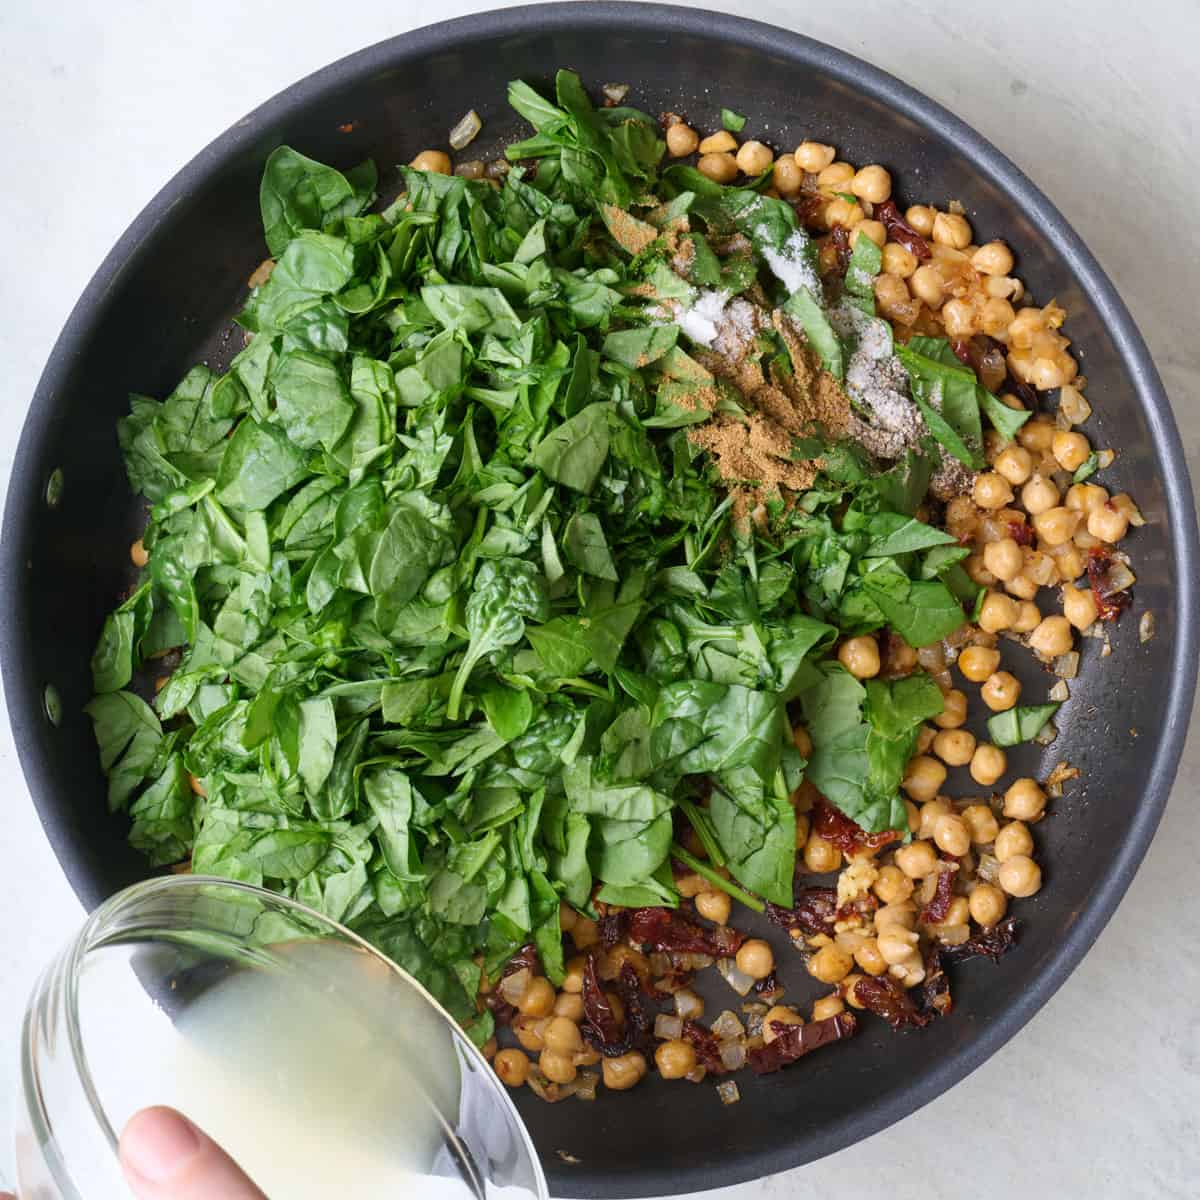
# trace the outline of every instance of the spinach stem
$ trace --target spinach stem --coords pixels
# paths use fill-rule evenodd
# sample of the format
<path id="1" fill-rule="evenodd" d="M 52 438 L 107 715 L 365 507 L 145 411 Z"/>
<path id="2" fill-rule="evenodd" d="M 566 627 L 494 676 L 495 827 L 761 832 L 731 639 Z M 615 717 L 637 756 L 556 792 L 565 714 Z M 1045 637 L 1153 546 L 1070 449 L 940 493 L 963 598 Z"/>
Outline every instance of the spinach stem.
<path id="1" fill-rule="evenodd" d="M 746 906 L 759 913 L 765 912 L 765 905 L 759 899 L 730 881 L 723 878 L 717 872 L 687 851 L 677 843 L 672 843 L 671 854 L 685 865 Z"/>

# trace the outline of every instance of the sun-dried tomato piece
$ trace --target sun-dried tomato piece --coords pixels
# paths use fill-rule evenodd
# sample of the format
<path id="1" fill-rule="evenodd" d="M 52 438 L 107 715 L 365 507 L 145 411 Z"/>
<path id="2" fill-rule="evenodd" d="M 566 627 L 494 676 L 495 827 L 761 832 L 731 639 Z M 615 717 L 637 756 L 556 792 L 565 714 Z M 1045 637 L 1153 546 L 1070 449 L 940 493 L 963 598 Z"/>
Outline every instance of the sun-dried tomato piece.
<path id="1" fill-rule="evenodd" d="M 775 1037 L 771 1042 L 750 1051 L 748 1055 L 749 1066 L 759 1075 L 774 1072 L 819 1048 L 850 1037 L 857 1031 L 857 1020 L 852 1012 L 847 1011 L 802 1026 L 775 1022 L 770 1023 Z"/>
<path id="2" fill-rule="evenodd" d="M 540 961 L 536 947 L 533 943 L 528 943 L 515 953 L 508 961 L 502 969 L 500 979 L 506 978 L 520 970 L 528 968 L 535 975 L 540 972 Z"/>
<path id="3" fill-rule="evenodd" d="M 921 924 L 937 924 L 945 921 L 953 896 L 953 888 L 957 872 L 958 858 L 943 851 L 939 856 L 943 863 L 949 865 L 939 871 L 935 892 L 933 897 L 920 913 L 919 920 Z"/>
<path id="4" fill-rule="evenodd" d="M 838 922 L 847 921 L 855 916 L 870 917 L 879 906 L 878 898 L 870 891 L 838 906 L 835 916 Z"/>
<path id="5" fill-rule="evenodd" d="M 1015 944 L 1017 924 L 1016 919 L 1010 916 L 959 945 L 947 945 L 940 948 L 941 962 L 946 963 L 955 963 L 981 956 L 997 961 Z"/>
<path id="6" fill-rule="evenodd" d="M 941 964 L 942 947 L 931 945 L 925 954 L 925 978 L 919 989 L 919 1006 L 922 1011 L 938 1016 L 948 1016 L 954 1007 L 950 987 L 950 981 Z"/>
<path id="7" fill-rule="evenodd" d="M 1087 567 L 1088 578 L 1097 609 L 1097 618 L 1102 621 L 1114 621 L 1131 601 L 1130 592 L 1116 590 L 1112 585 L 1110 579 L 1112 555 L 1108 549 L 1102 546 L 1093 546 L 1089 551 Z M 1107 502 L 1110 508 L 1112 502 Z"/>
<path id="8" fill-rule="evenodd" d="M 1032 546 L 1034 542 L 1034 529 L 1028 522 L 1014 520 L 1007 523 L 1009 535 L 1020 546 Z"/>
<path id="9" fill-rule="evenodd" d="M 875 977 L 865 976 L 856 982 L 854 992 L 857 999 L 866 1009 L 882 1017 L 897 1031 L 907 1026 L 919 1028 L 929 1024 L 933 1014 L 921 1012 L 903 987 L 887 975 Z"/>
<path id="10" fill-rule="evenodd" d="M 812 228 L 817 225 L 821 214 L 827 202 L 826 198 L 818 193 L 804 193 L 791 201 L 793 207 L 801 224 Z"/>
<path id="11" fill-rule="evenodd" d="M 628 926 L 627 910 L 619 910 L 605 914 L 598 922 L 598 931 L 601 943 L 606 949 L 611 949 L 625 938 Z"/>
<path id="12" fill-rule="evenodd" d="M 685 911 L 654 907 L 626 910 L 628 919 L 627 934 L 633 942 L 652 951 L 697 953 L 715 957 L 726 957 L 735 952 L 748 935 L 729 927 L 705 928 Z"/>
<path id="13" fill-rule="evenodd" d="M 629 1047 L 624 1028 L 618 1019 L 609 998 L 601 987 L 596 969 L 595 954 L 589 954 L 584 966 L 582 994 L 586 1019 L 581 1024 L 581 1032 L 589 1043 L 606 1056 L 618 1056 L 628 1051 Z"/>
<path id="14" fill-rule="evenodd" d="M 883 223 L 890 239 L 904 246 L 919 260 L 923 261 L 931 258 L 931 252 L 924 238 L 903 219 L 894 200 L 890 199 L 874 206 L 874 218 Z"/>
<path id="15" fill-rule="evenodd" d="M 844 275 L 849 265 L 851 250 L 849 239 L 849 231 L 841 225 L 836 225 L 830 230 L 829 241 L 836 254 L 837 274 Z"/>
<path id="16" fill-rule="evenodd" d="M 794 907 L 786 908 L 767 902 L 766 915 L 772 922 L 788 930 L 798 929 L 808 936 L 823 934 L 833 936 L 836 917 L 836 891 L 832 888 L 809 887 L 796 889 Z"/>
<path id="17" fill-rule="evenodd" d="M 698 1063 L 711 1073 L 724 1074 L 726 1069 L 721 1058 L 718 1040 L 712 1032 L 692 1019 L 686 1019 L 683 1024 L 682 1036 L 695 1050 Z"/>
<path id="18" fill-rule="evenodd" d="M 485 1007 L 492 1013 L 495 1023 L 502 1026 L 510 1025 L 517 1012 L 515 1007 L 506 1001 L 498 991 L 492 991 L 481 998 Z"/>
<path id="19" fill-rule="evenodd" d="M 643 1000 L 641 980 L 631 963 L 624 962 L 616 981 L 617 990 L 624 1007 L 625 1039 L 631 1049 L 644 1047 L 651 1032 L 652 1022 Z"/>
<path id="20" fill-rule="evenodd" d="M 901 834 L 893 829 L 870 835 L 858 824 L 822 799 L 813 807 L 813 831 L 826 840 L 831 842 L 849 856 L 863 849 L 876 850 L 900 838 Z"/>

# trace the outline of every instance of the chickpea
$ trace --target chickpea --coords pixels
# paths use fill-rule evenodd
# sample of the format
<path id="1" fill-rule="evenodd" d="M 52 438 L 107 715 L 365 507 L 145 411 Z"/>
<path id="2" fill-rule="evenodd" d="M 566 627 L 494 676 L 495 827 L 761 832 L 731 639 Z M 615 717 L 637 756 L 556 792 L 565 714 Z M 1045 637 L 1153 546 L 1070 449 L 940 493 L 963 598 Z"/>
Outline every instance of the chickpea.
<path id="1" fill-rule="evenodd" d="M 1032 455 L 1021 445 L 1010 445 L 1001 451 L 993 465 L 996 472 L 1001 475 L 1014 487 L 1025 483 L 1031 475 L 1033 462 Z"/>
<path id="2" fill-rule="evenodd" d="M 530 1064 L 528 1056 L 521 1050 L 507 1047 L 496 1054 L 493 1063 L 493 1067 L 501 1082 L 512 1089 L 524 1085 L 528 1077 Z"/>
<path id="3" fill-rule="evenodd" d="M 539 1066 L 542 1072 L 550 1082 L 564 1084 L 572 1082 L 576 1078 L 577 1070 L 572 1057 L 546 1049 L 541 1054 L 539 1058 Z"/>
<path id="4" fill-rule="evenodd" d="M 860 168 L 851 180 L 850 191 L 861 199 L 873 204 L 881 204 L 890 197 L 892 189 L 892 179 L 890 173 L 882 166 L 874 164 Z"/>
<path id="5" fill-rule="evenodd" d="M 1022 777 L 1011 784 L 1004 794 L 1003 816 L 1023 821 L 1036 821 L 1043 814 L 1047 801 L 1047 796 L 1034 778 Z"/>
<path id="6" fill-rule="evenodd" d="M 1041 889 L 1041 869 L 1032 859 L 1024 855 L 1017 855 L 1000 864 L 997 874 L 999 885 L 1008 895 L 1020 898 L 1032 896 Z"/>
<path id="7" fill-rule="evenodd" d="M 794 195 L 802 189 L 804 173 L 792 154 L 783 154 L 776 160 L 772 179 L 776 188 L 785 197 Z"/>
<path id="8" fill-rule="evenodd" d="M 886 905 L 901 903 L 909 898 L 913 891 L 913 881 L 894 864 L 887 864 L 881 868 L 873 885 L 873 889 L 877 897 Z"/>
<path id="9" fill-rule="evenodd" d="M 600 940 L 599 928 L 597 922 L 590 918 L 580 915 L 572 931 L 571 936 L 576 948 L 581 951 L 585 950 L 597 944 Z"/>
<path id="10" fill-rule="evenodd" d="M 1044 618 L 1028 637 L 1030 647 L 1045 658 L 1050 659 L 1055 658 L 1070 651 L 1072 647 L 1071 625 L 1065 616 L 1051 615 Z"/>
<path id="11" fill-rule="evenodd" d="M 1104 504 L 1109 498 L 1107 490 L 1100 486 L 1087 483 L 1077 483 L 1069 487 L 1064 498 L 1064 504 L 1073 510 L 1089 513 L 1094 509 Z"/>
<path id="12" fill-rule="evenodd" d="M 1001 889 L 989 883 L 981 882 L 972 890 L 968 902 L 970 917 L 986 928 L 994 925 L 1004 917 L 1007 907 L 1007 898 Z"/>
<path id="13" fill-rule="evenodd" d="M 982 786 L 989 786 L 995 783 L 1005 772 L 1007 765 L 1006 756 L 1002 750 L 990 743 L 980 743 L 977 747 L 969 767 L 971 777 Z"/>
<path id="14" fill-rule="evenodd" d="M 133 542 L 130 548 L 130 556 L 133 563 L 136 567 L 141 568 L 145 567 L 149 560 L 149 554 L 144 547 L 143 540 L 140 538 Z"/>
<path id="15" fill-rule="evenodd" d="M 863 235 L 881 248 L 884 246 L 887 234 L 885 226 L 880 221 L 864 219 L 851 232 L 849 240 L 852 248 L 856 245 L 858 238 Z"/>
<path id="16" fill-rule="evenodd" d="M 952 213 L 938 212 L 934 218 L 932 230 L 932 238 L 935 243 L 948 246 L 956 250 L 963 250 L 972 243 L 972 232 L 969 222 L 961 215 Z"/>
<path id="17" fill-rule="evenodd" d="M 908 795 L 918 803 L 930 800 L 936 795 L 945 781 L 947 772 L 945 766 L 935 758 L 927 755 L 918 755 L 909 760 L 901 786 Z"/>
<path id="18" fill-rule="evenodd" d="M 623 1055 L 604 1058 L 602 1064 L 602 1076 L 605 1086 L 612 1090 L 628 1090 L 637 1084 L 645 1075 L 648 1069 L 646 1058 L 636 1050 Z"/>
<path id="19" fill-rule="evenodd" d="M 788 1006 L 777 1005 L 770 1008 L 763 1018 L 762 1038 L 765 1044 L 769 1044 L 779 1036 L 778 1032 L 771 1026 L 775 1024 L 790 1025 L 804 1025 L 804 1020 L 796 1010 Z"/>
<path id="20" fill-rule="evenodd" d="M 833 147 L 818 142 L 806 141 L 800 144 L 794 152 L 794 158 L 798 166 L 807 173 L 817 174 L 832 164 L 837 156 Z"/>
<path id="21" fill-rule="evenodd" d="M 1002 863 L 1016 856 L 1031 856 L 1034 846 L 1032 837 L 1026 825 L 1017 820 L 1002 827 L 995 838 L 993 850 L 995 857 Z"/>
<path id="22" fill-rule="evenodd" d="M 1010 594 L 1020 600 L 1032 600 L 1037 594 L 1039 585 L 1028 573 L 1022 573 L 1005 583 L 1005 590 Z"/>
<path id="23" fill-rule="evenodd" d="M 553 1011 L 555 1015 L 567 1018 L 572 1021 L 577 1023 L 583 1020 L 585 1015 L 584 1003 L 581 994 L 563 991 L 557 997 Z"/>
<path id="24" fill-rule="evenodd" d="M 719 184 L 727 184 L 735 178 L 738 172 L 737 164 L 733 156 L 728 153 L 704 153 L 697 162 L 697 169 L 706 177 Z"/>
<path id="25" fill-rule="evenodd" d="M 832 943 L 820 948 L 808 961 L 808 972 L 819 981 L 828 984 L 838 983 L 853 969 L 854 961 L 849 952 L 837 943 Z"/>
<path id="26" fill-rule="evenodd" d="M 944 926 L 966 925 L 969 921 L 969 904 L 966 896 L 953 896 L 947 910 L 947 915 L 944 921 L 940 923 Z"/>
<path id="27" fill-rule="evenodd" d="M 706 891 L 711 890 L 711 885 L 706 878 L 696 873 L 690 873 L 675 879 L 676 889 L 683 898 L 693 898 Z"/>
<path id="28" fill-rule="evenodd" d="M 939 732 L 934 739 L 933 748 L 935 754 L 950 766 L 962 766 L 969 763 L 974 752 L 976 739 L 969 731 L 961 729 L 952 729 Z"/>
<path id="29" fill-rule="evenodd" d="M 1022 600 L 1018 606 L 1018 615 L 1012 626 L 1013 631 L 1017 633 L 1030 633 L 1035 629 L 1042 619 L 1042 615 L 1036 604 L 1029 600 Z"/>
<path id="30" fill-rule="evenodd" d="M 959 689 L 951 689 L 944 693 L 943 700 L 944 707 L 942 713 L 933 718 L 935 725 L 942 729 L 956 729 L 965 723 L 968 705 L 967 698 L 964 692 Z"/>
<path id="31" fill-rule="evenodd" d="M 564 932 L 570 932 L 574 927 L 579 917 L 575 909 L 565 902 L 560 902 L 559 907 L 559 919 L 560 929 Z"/>
<path id="32" fill-rule="evenodd" d="M 855 173 L 854 167 L 850 164 L 843 161 L 835 161 L 818 172 L 818 184 L 821 189 L 831 192 L 848 190 L 848 186 Z"/>
<path id="33" fill-rule="evenodd" d="M 975 308 L 967 301 L 955 298 L 945 302 L 941 310 L 942 323 L 948 337 L 969 337 L 977 332 Z"/>
<path id="34" fill-rule="evenodd" d="M 693 1046 L 687 1041 L 680 1039 L 675 1039 L 661 1043 L 655 1051 L 655 1062 L 661 1076 L 665 1079 L 676 1079 L 686 1077 L 696 1066 L 696 1055 Z"/>
<path id="35" fill-rule="evenodd" d="M 765 979 L 772 973 L 775 964 L 773 952 L 769 944 L 765 940 L 752 938 L 748 940 L 738 949 L 735 960 L 738 969 L 755 980 Z"/>
<path id="36" fill-rule="evenodd" d="M 839 848 L 816 833 L 811 833 L 804 847 L 804 861 L 806 869 L 820 875 L 839 869 L 842 861 L 842 854 Z"/>
<path id="37" fill-rule="evenodd" d="M 897 926 L 891 926 L 877 936 L 877 945 L 879 953 L 889 966 L 905 961 L 911 950 L 919 943 L 919 934 L 914 930 L 907 930 Z"/>
<path id="38" fill-rule="evenodd" d="M 547 1023 L 544 1018 L 536 1018 L 519 1015 L 513 1021 L 511 1027 L 520 1044 L 525 1050 L 539 1054 L 544 1048 L 543 1034 Z"/>
<path id="39" fill-rule="evenodd" d="M 974 804 L 967 807 L 961 815 L 970 835 L 970 839 L 973 844 L 980 845 L 990 844 L 994 841 L 999 829 L 997 819 L 989 806 L 985 804 Z"/>
<path id="40" fill-rule="evenodd" d="M 1037 514 L 1033 521 L 1034 528 L 1039 538 L 1049 546 L 1060 545 L 1070 540 L 1079 526 L 1081 514 L 1062 506 L 1056 506 Z"/>
<path id="41" fill-rule="evenodd" d="M 903 801 L 906 809 L 906 816 L 909 829 L 914 832 L 920 827 L 921 819 L 920 811 L 915 803 L 910 799 L 905 798 Z"/>
<path id="42" fill-rule="evenodd" d="M 1035 518 L 1043 513 L 1053 510 L 1059 501 L 1060 494 L 1053 482 L 1040 474 L 1034 474 L 1025 484 L 1021 492 L 1021 501 L 1027 511 Z"/>
<path id="43" fill-rule="evenodd" d="M 774 159 L 773 151 L 759 140 L 747 140 L 737 151 L 735 161 L 739 169 L 748 176 L 756 176 L 761 174 L 770 167 Z"/>
<path id="44" fill-rule="evenodd" d="M 872 976 L 878 976 L 885 973 L 888 965 L 879 950 L 877 940 L 873 938 L 868 938 L 860 944 L 854 952 L 854 963 L 866 974 Z"/>
<path id="45" fill-rule="evenodd" d="M 985 568 L 1003 582 L 1008 582 L 1021 573 L 1024 563 L 1022 549 L 1012 537 L 1004 537 L 999 540 L 987 543 L 983 551 L 983 560 Z M 1015 604 L 1013 615 L 1015 619 Z"/>
<path id="46" fill-rule="evenodd" d="M 698 148 L 700 155 L 706 155 L 712 153 L 734 153 L 737 149 L 737 142 L 732 133 L 727 130 L 721 130 L 706 137 L 700 141 Z"/>
<path id="47" fill-rule="evenodd" d="M 674 157 L 684 157 L 695 152 L 699 144 L 699 136 L 695 130 L 683 122 L 678 122 L 668 127 L 665 138 L 669 154 Z"/>
<path id="48" fill-rule="evenodd" d="M 903 280 L 891 275 L 881 274 L 876 278 L 874 286 L 875 297 L 881 312 L 895 322 L 905 325 L 911 325 L 916 319 L 919 312 L 919 306 L 909 295 Z"/>
<path id="49" fill-rule="evenodd" d="M 1086 461 L 1091 451 L 1090 443 L 1084 434 L 1059 430 L 1054 433 L 1051 444 L 1051 451 L 1055 459 L 1064 470 L 1074 472 Z"/>
<path id="50" fill-rule="evenodd" d="M 1019 609 L 1018 603 L 1010 597 L 1000 593 L 991 592 L 985 598 L 981 607 L 978 622 L 980 628 L 987 633 L 998 633 L 1013 627 L 1017 620 Z"/>
<path id="51" fill-rule="evenodd" d="M 984 683 L 981 689 L 981 696 L 987 706 L 995 712 L 1007 711 L 1015 706 L 1019 700 L 1021 689 L 1020 682 L 1009 671 L 999 671 L 992 674 Z"/>
<path id="52" fill-rule="evenodd" d="M 917 267 L 908 279 L 908 286 L 913 296 L 933 310 L 940 307 L 944 298 L 943 283 L 941 277 L 933 267 L 925 265 Z"/>
<path id="53" fill-rule="evenodd" d="M 583 1047 L 582 1038 L 577 1024 L 565 1016 L 558 1015 L 550 1019 L 542 1036 L 547 1051 L 566 1056 L 572 1055 Z"/>
<path id="54" fill-rule="evenodd" d="M 1057 547 L 1050 547 L 1047 552 L 1054 558 L 1058 567 L 1060 579 L 1069 580 L 1077 579 L 1086 570 L 1086 561 L 1079 548 L 1071 542 Z"/>
<path id="55" fill-rule="evenodd" d="M 991 241 L 981 246 L 972 257 L 972 265 L 983 274 L 991 276 L 1008 276 L 1013 269 L 1014 259 L 1011 251 L 1006 244 L 1000 241 Z"/>
<path id="56" fill-rule="evenodd" d="M 946 853 L 960 857 L 968 852 L 971 842 L 969 830 L 962 818 L 955 814 L 947 814 L 939 819 L 934 829 L 934 841 L 939 848 Z"/>
<path id="57" fill-rule="evenodd" d="M 585 1045 L 583 1049 L 575 1054 L 573 1060 L 577 1067 L 586 1066 L 592 1066 L 600 1063 L 602 1056 L 599 1051 Z"/>
<path id="58" fill-rule="evenodd" d="M 925 970 L 922 956 L 916 948 L 911 948 L 909 954 L 902 960 L 889 968 L 889 974 L 899 982 L 904 988 L 911 988 L 920 983 L 925 977 Z"/>
<path id="59" fill-rule="evenodd" d="M 1000 652 L 993 648 L 981 646 L 968 646 L 960 652 L 957 662 L 958 668 L 965 678 L 972 682 L 981 683 L 987 679 L 998 669 L 1000 661 Z"/>
<path id="60" fill-rule="evenodd" d="M 881 663 L 878 644 L 874 637 L 867 636 L 860 636 L 847 639 L 839 646 L 838 659 L 856 679 L 873 678 L 879 674 Z"/>
<path id="61" fill-rule="evenodd" d="M 556 998 L 554 988 L 544 976 L 536 976 L 530 982 L 517 1004 L 518 1011 L 523 1015 L 538 1018 L 547 1016 L 552 1012 Z"/>
<path id="62" fill-rule="evenodd" d="M 727 925 L 731 912 L 731 900 L 729 895 L 723 891 L 710 891 L 701 893 L 695 897 L 695 906 L 699 915 L 720 925 Z"/>
<path id="63" fill-rule="evenodd" d="M 446 175 L 451 175 L 451 160 L 444 151 L 428 149 L 419 153 L 410 163 L 411 169 Z"/>
<path id="64" fill-rule="evenodd" d="M 832 995 L 819 998 L 814 1002 L 812 1012 L 812 1021 L 817 1022 L 837 1015 L 845 1011 L 845 1004 L 840 995 L 836 993 Z"/>
<path id="65" fill-rule="evenodd" d="M 896 866 L 910 879 L 922 879 L 935 872 L 937 864 L 937 854 L 930 842 L 922 840 L 912 842 L 896 850 L 894 857 Z"/>
<path id="66" fill-rule="evenodd" d="M 894 242 L 889 242 L 884 245 L 882 255 L 882 271 L 886 274 L 905 279 L 911 277 L 917 269 L 918 261 L 913 253 L 906 247 Z"/>
<path id="67" fill-rule="evenodd" d="M 1094 623 L 1098 615 L 1098 611 L 1094 596 L 1090 589 L 1079 589 L 1069 582 L 1063 584 L 1063 609 L 1064 615 L 1071 625 L 1084 632 Z"/>
<path id="68" fill-rule="evenodd" d="M 994 510 L 1007 506 L 1013 499 L 1013 492 L 1007 480 L 1001 475 L 995 472 L 983 472 L 976 476 L 972 493 L 974 501 L 981 509 Z"/>
<path id="69" fill-rule="evenodd" d="M 494 1061 L 498 1048 L 497 1039 L 493 1036 L 486 1041 L 480 1049 L 486 1060 L 490 1062 Z"/>
<path id="70" fill-rule="evenodd" d="M 979 314 L 980 325 L 982 332 L 992 337 L 999 338 L 1006 333 L 1015 316 L 1015 312 L 1009 301 L 1001 297 L 991 297 L 984 302 Z"/>
<path id="71" fill-rule="evenodd" d="M 1088 513 L 1087 530 L 1090 535 L 1108 544 L 1116 544 L 1128 533 L 1129 523 L 1128 515 L 1110 501 Z"/>
<path id="72" fill-rule="evenodd" d="M 930 207 L 922 205 L 912 205 L 905 211 L 905 221 L 919 234 L 923 237 L 928 237 L 932 234 L 936 215 L 935 210 Z"/>
<path id="73" fill-rule="evenodd" d="M 583 977 L 586 964 L 586 957 L 579 955 L 566 962 L 562 991 L 572 994 L 581 994 L 583 986 Z"/>
<path id="74" fill-rule="evenodd" d="M 932 746 L 936 731 L 934 728 L 928 725 L 923 725 L 919 728 L 916 746 L 916 754 L 925 754 Z"/>

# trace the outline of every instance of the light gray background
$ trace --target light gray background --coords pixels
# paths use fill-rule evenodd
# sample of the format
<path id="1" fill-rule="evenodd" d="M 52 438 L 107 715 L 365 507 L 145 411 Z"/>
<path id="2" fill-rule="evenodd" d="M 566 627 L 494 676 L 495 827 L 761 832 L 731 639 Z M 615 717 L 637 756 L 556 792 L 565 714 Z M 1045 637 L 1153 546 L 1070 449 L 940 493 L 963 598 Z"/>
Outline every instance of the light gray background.
<path id="1" fill-rule="evenodd" d="M 6 0 L 0 7 L 0 406 L 0 469 L 5 487 L 23 415 L 45 358 L 72 304 L 109 247 L 156 190 L 209 140 L 280 88 L 340 56 L 433 19 L 477 11 L 488 3 L 393 0 L 174 3 Z M 1192 1198 L 1200 1188 L 1200 968 L 1195 875 L 1200 852 L 1200 738 L 1193 734 L 1164 824 L 1125 902 L 1081 968 L 1019 1037 L 958 1087 L 892 1129 L 811 1167 L 720 1193 L 722 1200 L 780 1197 L 1009 1200 L 1015 1196 Z M 920 0 L 856 0 L 851 4 L 711 3 L 834 43 L 891 71 L 951 108 L 1007 152 L 1067 214 L 1114 278 L 1154 352 L 1181 424 L 1194 476 L 1200 478 L 1200 422 L 1193 393 L 1200 382 L 1196 311 L 1200 298 L 1197 59 L 1200 8 L 1194 0 L 1008 0 L 1004 5 Z M 5 721 L 0 732 L 0 1146 L 8 1140 L 19 1015 L 34 974 L 82 916 L 36 822 Z"/>

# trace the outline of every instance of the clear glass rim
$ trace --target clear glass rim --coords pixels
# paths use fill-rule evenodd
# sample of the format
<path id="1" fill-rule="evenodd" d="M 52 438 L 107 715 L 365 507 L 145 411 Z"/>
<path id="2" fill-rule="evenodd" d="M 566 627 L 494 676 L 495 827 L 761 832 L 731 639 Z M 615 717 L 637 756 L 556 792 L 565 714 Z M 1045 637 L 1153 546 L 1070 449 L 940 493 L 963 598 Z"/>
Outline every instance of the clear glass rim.
<path id="1" fill-rule="evenodd" d="M 73 1062 L 89 1106 L 115 1156 L 119 1151 L 119 1134 L 113 1129 L 98 1094 L 83 1043 L 78 1001 L 78 986 L 85 958 L 105 942 L 98 934 L 114 912 L 153 895 L 215 886 L 251 896 L 296 913 L 330 931 L 369 954 L 414 988 L 442 1017 L 460 1051 L 465 1052 L 490 1089 L 511 1113 L 532 1167 L 541 1197 L 549 1194 L 541 1161 L 527 1128 L 513 1102 L 487 1060 L 444 1007 L 418 980 L 355 932 L 317 910 L 291 898 L 254 885 L 213 876 L 184 874 L 163 876 L 139 882 L 115 894 L 93 911 L 68 947 L 64 960 L 64 1003 L 66 1029 Z"/>

